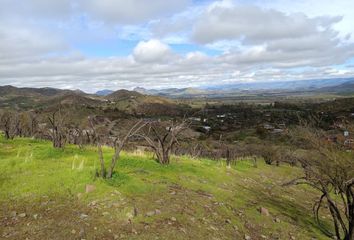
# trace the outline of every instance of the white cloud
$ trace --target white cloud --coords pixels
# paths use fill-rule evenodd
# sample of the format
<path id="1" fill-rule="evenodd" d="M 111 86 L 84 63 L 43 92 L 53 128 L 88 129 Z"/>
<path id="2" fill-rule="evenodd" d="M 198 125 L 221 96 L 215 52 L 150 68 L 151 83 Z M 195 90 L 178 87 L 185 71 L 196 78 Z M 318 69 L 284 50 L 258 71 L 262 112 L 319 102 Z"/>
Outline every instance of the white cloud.
<path id="1" fill-rule="evenodd" d="M 263 9 L 257 6 L 241 5 L 228 6 L 220 5 L 216 5 L 209 8 L 198 18 L 194 27 L 193 38 L 198 42 L 203 43 L 210 43 L 222 40 L 239 40 L 247 44 L 260 43 L 281 39 L 300 38 L 310 35 L 322 33 L 321 28 L 325 31 L 333 24 L 341 20 L 341 17 L 330 17 L 308 18 L 306 15 L 299 13 L 287 15 L 282 12 L 270 9 Z"/>
<path id="2" fill-rule="evenodd" d="M 338 0 L 334 2 L 333 0 L 299 0 L 295 1 L 291 0 L 263 0 L 259 2 L 262 6 L 273 9 L 288 13 L 301 12 L 311 17 L 327 16 L 334 15 L 338 16 L 342 16 L 343 20 L 333 25 L 335 30 L 337 30 L 342 38 L 346 38 L 348 35 L 353 35 L 354 31 L 353 23 L 354 21 L 354 16 L 353 12 L 354 6 L 354 1 L 350 0 Z M 351 41 L 354 41 L 354 36 L 351 36 Z"/>
<path id="3" fill-rule="evenodd" d="M 172 51 L 169 46 L 156 39 L 151 39 L 153 40 L 139 42 L 138 44 L 133 51 L 133 56 L 136 61 L 140 62 L 151 63 L 160 62 L 164 62 L 170 60 L 173 56 L 173 55 Z"/>
<path id="4" fill-rule="evenodd" d="M 0 22 L 0 64 L 7 62 L 13 62 L 26 61 L 26 59 L 31 59 L 48 54 L 59 51 L 65 51 L 69 49 L 68 45 L 58 36 L 55 33 L 41 29 L 39 29 L 31 25 L 20 25 L 14 24 L 10 22 Z"/>
<path id="5" fill-rule="evenodd" d="M 102 0 L 29 0 L 18 6 L 9 0 L 0 0 L 0 85 L 8 84 L 37 87 L 46 86 L 64 88 L 68 86 L 90 91 L 106 88 L 114 89 L 141 86 L 150 88 L 195 86 L 240 81 L 256 81 L 354 76 L 354 69 L 340 65 L 354 57 L 354 47 L 344 35 L 354 32 L 353 25 L 347 23 L 353 8 L 350 0 L 340 0 L 333 5 L 333 1 L 325 0 L 316 4 L 313 10 L 302 0 L 296 2 L 288 0 L 280 1 L 260 0 L 254 5 L 239 5 L 230 0 L 207 2 L 191 6 L 189 0 L 155 0 L 151 1 L 141 0 L 124 1 Z M 95 48 L 90 49 L 90 44 L 106 38 L 128 42 L 128 46 L 138 43 L 127 57 L 94 57 Z M 75 49 L 77 45 L 92 51 L 86 56 Z M 205 49 L 218 50 L 211 53 Z M 179 45 L 179 49 L 173 44 L 190 44 Z M 314 3 L 317 0 L 307 0 Z M 79 45 L 85 41 L 85 46 Z"/>
<path id="6" fill-rule="evenodd" d="M 158 17 L 169 15 L 173 13 L 181 10 L 190 4 L 191 0 L 151 0 L 147 2 L 146 0 L 98 0 L 84 0 L 82 4 L 87 12 L 94 17 L 98 19 L 109 23 L 120 24 L 132 24 L 141 23 L 148 20 L 155 19 L 160 18 Z"/>

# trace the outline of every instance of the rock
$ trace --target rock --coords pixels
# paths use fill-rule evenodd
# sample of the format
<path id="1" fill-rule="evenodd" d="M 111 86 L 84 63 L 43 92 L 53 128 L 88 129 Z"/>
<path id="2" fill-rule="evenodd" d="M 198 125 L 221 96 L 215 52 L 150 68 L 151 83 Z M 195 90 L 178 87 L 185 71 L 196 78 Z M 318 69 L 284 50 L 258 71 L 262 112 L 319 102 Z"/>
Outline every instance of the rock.
<path id="1" fill-rule="evenodd" d="M 86 187 L 86 191 L 85 189 L 86 193 L 90 193 L 96 190 L 96 186 L 95 185 L 91 185 L 87 184 Z"/>
<path id="2" fill-rule="evenodd" d="M 18 215 L 20 218 L 25 218 L 27 216 L 26 213 L 22 213 Z"/>
<path id="3" fill-rule="evenodd" d="M 276 218 L 273 220 L 277 223 L 280 223 L 282 221 L 278 218 Z"/>
<path id="4" fill-rule="evenodd" d="M 231 224 L 231 220 L 230 219 L 226 219 L 225 222 L 225 223 L 230 224 Z"/>
<path id="5" fill-rule="evenodd" d="M 218 231 L 218 228 L 211 225 L 210 228 L 210 229 L 214 231 Z"/>
<path id="6" fill-rule="evenodd" d="M 34 214 L 33 217 L 36 221 L 38 218 L 38 214 Z"/>
<path id="7" fill-rule="evenodd" d="M 84 214 L 81 214 L 80 217 L 81 219 L 85 219 L 88 218 L 88 215 Z"/>
<path id="8" fill-rule="evenodd" d="M 263 239 L 267 239 L 268 238 L 264 235 L 259 236 Z"/>
<path id="9" fill-rule="evenodd" d="M 85 238 L 85 234 L 86 236 L 85 231 L 83 228 L 82 229 L 81 227 L 79 234 L 79 235 L 81 239 Z"/>
<path id="10" fill-rule="evenodd" d="M 108 212 L 103 212 L 102 214 L 103 216 L 107 216 L 111 214 Z"/>
<path id="11" fill-rule="evenodd" d="M 268 209 L 267 209 L 263 207 L 262 206 L 259 210 L 261 214 L 261 215 L 268 216 L 270 215 Z"/>
<path id="12" fill-rule="evenodd" d="M 246 240 L 251 240 L 251 237 L 247 235 L 245 235 L 244 238 Z"/>
<path id="13" fill-rule="evenodd" d="M 119 237 L 116 233 L 114 236 L 114 240 L 120 239 L 119 238 Z"/>
<path id="14" fill-rule="evenodd" d="M 295 240 L 297 239 L 293 236 L 290 236 L 290 238 L 291 240 Z"/>
<path id="15" fill-rule="evenodd" d="M 146 213 L 146 215 L 147 217 L 151 217 L 155 215 L 155 211 L 150 211 Z"/>
<path id="16" fill-rule="evenodd" d="M 152 216 L 161 214 L 161 211 L 159 209 L 155 209 L 155 210 L 147 212 L 145 215 L 149 217 L 153 217 Z"/>
<path id="17" fill-rule="evenodd" d="M 171 217 L 170 220 L 174 222 L 178 221 L 177 220 L 175 217 Z"/>
<path id="18" fill-rule="evenodd" d="M 76 230 L 74 228 L 71 232 L 72 234 L 76 234 Z"/>

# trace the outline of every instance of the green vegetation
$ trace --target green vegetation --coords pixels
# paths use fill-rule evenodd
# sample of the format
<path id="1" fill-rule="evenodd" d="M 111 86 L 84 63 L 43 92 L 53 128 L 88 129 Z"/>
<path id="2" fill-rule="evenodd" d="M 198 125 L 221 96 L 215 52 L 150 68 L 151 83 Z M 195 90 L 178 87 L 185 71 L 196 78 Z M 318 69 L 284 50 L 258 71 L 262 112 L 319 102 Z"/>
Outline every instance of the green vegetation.
<path id="1" fill-rule="evenodd" d="M 64 150 L 52 148 L 51 142 L 20 138 L 9 141 L 0 136 L 0 235 L 1 239 L 91 239 L 244 239 L 246 235 L 254 239 L 273 238 L 284 239 L 326 239 L 313 219 L 312 204 L 319 194 L 305 186 L 280 187 L 282 183 L 286 182 L 300 175 L 302 170 L 284 165 L 279 167 L 269 166 L 260 161 L 256 169 L 251 162 L 246 159 L 238 161 L 231 169 L 227 169 L 224 162 L 204 159 L 193 160 L 187 157 L 172 157 L 170 166 L 159 165 L 149 154 L 129 153 L 122 153 L 112 179 L 106 180 L 94 177 L 99 165 L 96 148 L 90 146 L 80 150 L 77 146 L 69 145 Z M 107 164 L 113 154 L 113 149 L 104 148 Z M 322 219 L 325 225 L 330 226 L 330 217 Z M 259 207 L 265 208 L 269 213 L 260 214 Z M 85 189 L 89 185 L 92 189 Z"/>

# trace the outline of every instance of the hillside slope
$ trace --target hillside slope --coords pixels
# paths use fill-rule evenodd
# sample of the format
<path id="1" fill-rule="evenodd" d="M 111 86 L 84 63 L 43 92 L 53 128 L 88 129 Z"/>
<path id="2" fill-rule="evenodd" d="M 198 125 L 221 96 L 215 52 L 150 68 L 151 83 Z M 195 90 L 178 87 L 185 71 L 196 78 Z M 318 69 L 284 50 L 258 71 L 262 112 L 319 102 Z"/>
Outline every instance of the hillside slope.
<path id="1" fill-rule="evenodd" d="M 185 157 L 175 157 L 170 166 L 160 166 L 148 154 L 124 153 L 117 167 L 117 172 L 112 180 L 101 180 L 94 177 L 95 169 L 98 165 L 96 149 L 88 148 L 81 150 L 74 146 L 69 146 L 64 150 L 54 150 L 49 142 L 25 139 L 18 139 L 8 142 L 0 137 L 0 239 L 194 239 L 244 239 L 248 236 L 252 239 L 325 239 L 312 218 L 311 203 L 318 195 L 304 187 L 281 188 L 280 184 L 300 175 L 299 169 L 286 166 L 274 167 L 265 165 L 260 161 L 257 169 L 247 160 L 238 162 L 232 169 L 228 169 L 221 163 L 208 160 L 192 160 Z M 112 154 L 111 149 L 105 149 L 107 162 Z M 269 216 L 258 211 L 261 206 L 269 211 Z"/>
<path id="2" fill-rule="evenodd" d="M 104 98 L 111 102 L 111 107 L 113 106 L 118 109 L 125 112 L 130 113 L 141 115 L 147 115 L 151 116 L 152 115 L 156 116 L 161 115 L 168 115 L 172 116 L 177 114 L 181 114 L 185 109 L 177 104 L 173 101 L 169 99 L 162 97 L 157 96 L 145 95 L 135 91 L 119 90 L 112 93 Z"/>

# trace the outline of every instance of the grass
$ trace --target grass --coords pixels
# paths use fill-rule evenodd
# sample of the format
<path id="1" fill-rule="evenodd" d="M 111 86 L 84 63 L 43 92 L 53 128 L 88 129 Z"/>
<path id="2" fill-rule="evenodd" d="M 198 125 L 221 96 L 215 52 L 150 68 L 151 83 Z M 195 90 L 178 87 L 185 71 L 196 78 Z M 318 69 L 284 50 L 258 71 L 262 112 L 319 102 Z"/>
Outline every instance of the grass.
<path id="1" fill-rule="evenodd" d="M 326 239 L 314 221 L 311 212 L 312 202 L 319 195 L 310 189 L 301 186 L 284 188 L 281 184 L 301 174 L 300 169 L 284 166 L 277 167 L 265 165 L 260 160 L 257 169 L 248 160 L 240 161 L 231 169 L 227 169 L 224 163 L 203 159 L 194 160 L 187 157 L 173 157 L 171 165 L 161 166 L 148 154 L 123 153 L 112 180 L 96 179 L 95 174 L 98 164 L 96 148 L 89 147 L 81 150 L 76 146 L 68 146 L 63 150 L 53 149 L 50 142 L 38 140 L 17 138 L 11 141 L 7 141 L 0 137 L 0 208 L 0 238 L 9 239 L 81 239 L 243 239 L 246 234 L 255 239 L 269 238 L 288 239 L 292 236 L 298 239 Z M 261 215 L 257 209 L 262 206 L 269 210 L 270 216 Z M 107 164 L 113 152 L 110 148 L 104 148 Z M 95 191 L 88 193 L 84 192 L 86 184 L 95 185 Z M 27 213 L 25 218 L 18 217 L 21 212 Z M 329 225 L 328 219 L 323 219 L 324 223 Z M 15 211 L 17 216 L 12 216 Z"/>

